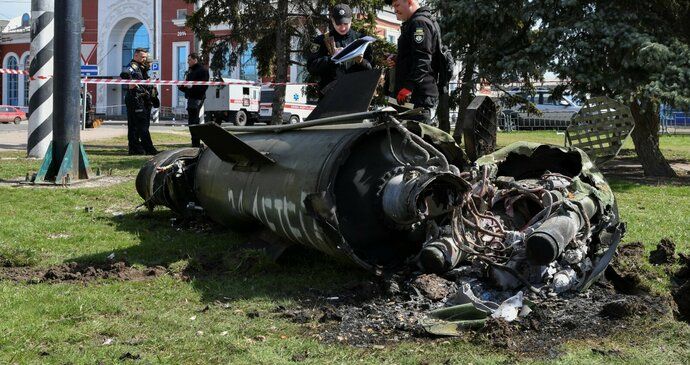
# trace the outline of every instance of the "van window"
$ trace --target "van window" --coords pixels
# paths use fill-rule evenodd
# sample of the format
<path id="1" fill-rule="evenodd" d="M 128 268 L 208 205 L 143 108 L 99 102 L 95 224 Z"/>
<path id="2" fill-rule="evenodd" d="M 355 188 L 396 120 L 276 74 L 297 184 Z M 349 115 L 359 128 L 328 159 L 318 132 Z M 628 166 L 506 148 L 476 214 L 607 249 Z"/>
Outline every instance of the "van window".
<path id="1" fill-rule="evenodd" d="M 274 91 L 272 90 L 265 90 L 261 92 L 261 96 L 260 101 L 262 103 L 272 103 L 273 101 L 274 95 Z"/>
<path id="2" fill-rule="evenodd" d="M 243 87 L 243 95 L 249 96 L 250 92 L 248 91 L 251 90 L 247 87 Z"/>

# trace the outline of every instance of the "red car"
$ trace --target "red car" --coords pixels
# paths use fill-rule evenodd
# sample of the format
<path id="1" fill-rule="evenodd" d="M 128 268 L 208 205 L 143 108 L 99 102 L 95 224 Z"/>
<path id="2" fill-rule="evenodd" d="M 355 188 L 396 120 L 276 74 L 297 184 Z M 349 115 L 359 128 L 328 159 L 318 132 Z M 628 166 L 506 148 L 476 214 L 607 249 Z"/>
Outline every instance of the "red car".
<path id="1" fill-rule="evenodd" d="M 23 120 L 27 120 L 26 112 L 21 109 L 21 108 L 16 106 L 12 106 L 0 105 L 0 122 L 4 124 L 11 122 L 15 124 L 19 124 Z"/>

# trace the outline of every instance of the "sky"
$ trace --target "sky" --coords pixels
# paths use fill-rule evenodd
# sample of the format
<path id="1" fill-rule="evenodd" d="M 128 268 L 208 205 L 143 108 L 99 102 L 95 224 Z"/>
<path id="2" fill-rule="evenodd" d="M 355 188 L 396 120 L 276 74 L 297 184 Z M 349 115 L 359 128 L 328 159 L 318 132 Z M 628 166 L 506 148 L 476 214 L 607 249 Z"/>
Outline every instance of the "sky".
<path id="1" fill-rule="evenodd" d="M 0 0 L 0 19 L 10 19 L 15 17 L 20 16 L 25 13 L 30 13 L 31 1 L 29 0 Z"/>

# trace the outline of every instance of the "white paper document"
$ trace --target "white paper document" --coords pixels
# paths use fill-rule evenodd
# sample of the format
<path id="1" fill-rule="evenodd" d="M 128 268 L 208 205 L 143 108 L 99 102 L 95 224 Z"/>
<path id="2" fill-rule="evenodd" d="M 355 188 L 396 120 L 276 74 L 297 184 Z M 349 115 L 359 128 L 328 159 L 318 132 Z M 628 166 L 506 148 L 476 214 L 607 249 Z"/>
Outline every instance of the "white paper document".
<path id="1" fill-rule="evenodd" d="M 339 52 L 332 56 L 332 60 L 337 64 L 339 64 L 353 59 L 359 56 L 363 56 L 368 46 L 368 44 L 376 40 L 376 38 L 370 36 L 366 36 L 356 40 L 352 42 L 346 46 Z"/>

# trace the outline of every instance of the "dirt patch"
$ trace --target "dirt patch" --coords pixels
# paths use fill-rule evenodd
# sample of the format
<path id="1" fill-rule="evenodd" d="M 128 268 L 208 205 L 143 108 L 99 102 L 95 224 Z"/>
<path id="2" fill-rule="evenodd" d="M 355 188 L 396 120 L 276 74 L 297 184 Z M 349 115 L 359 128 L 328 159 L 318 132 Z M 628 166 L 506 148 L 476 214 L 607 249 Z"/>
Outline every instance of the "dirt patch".
<path id="1" fill-rule="evenodd" d="M 677 317 L 681 320 L 690 323 L 690 258 L 681 254 L 680 256 L 680 260 L 683 266 L 676 272 L 672 279 L 672 284 L 674 284 L 674 288 L 671 292 L 677 308 Z"/>
<path id="2" fill-rule="evenodd" d="M 25 177 L 8 180 L 0 180 L 0 186 L 5 186 L 29 188 L 42 188 L 46 189 L 63 188 L 71 189 L 82 188 L 103 188 L 116 185 L 133 180 L 134 176 L 114 176 L 102 175 L 104 176 L 99 176 L 86 180 L 74 181 L 68 184 L 38 183 L 34 184 L 26 181 Z"/>
<path id="3" fill-rule="evenodd" d="M 638 241 L 630 244 L 623 245 L 618 248 L 618 254 L 611 264 L 606 270 L 606 276 L 615 290 L 620 293 L 632 295 L 637 295 L 647 293 L 650 291 L 648 286 L 644 284 L 643 278 L 652 275 L 642 267 L 644 254 L 644 245 Z"/>
<path id="4" fill-rule="evenodd" d="M 623 319 L 631 317 L 641 317 L 650 314 L 650 309 L 641 297 L 627 297 L 622 299 L 613 301 L 608 303 L 603 306 L 600 315 L 605 318 L 616 319 Z"/>
<path id="5" fill-rule="evenodd" d="M 673 297 L 675 302 L 678 309 L 678 315 L 679 319 L 690 323 L 690 281 L 686 281 L 685 283 L 673 292 Z"/>
<path id="6" fill-rule="evenodd" d="M 447 297 L 457 290 L 457 286 L 452 282 L 433 274 L 424 274 L 417 277 L 412 283 L 412 287 L 416 289 L 425 297 L 433 301 L 439 301 Z"/>
<path id="7" fill-rule="evenodd" d="M 484 327 L 477 332 L 482 336 L 477 338 L 477 342 L 490 343 L 496 347 L 509 349 L 513 349 L 517 347 L 517 343 L 516 340 L 520 337 L 518 325 L 509 323 L 502 319 L 498 319 L 490 318 L 486 323 Z"/>
<path id="8" fill-rule="evenodd" d="M 679 177 L 670 178 L 645 177 L 640 160 L 635 156 L 620 156 L 604 164 L 599 165 L 599 168 L 608 179 L 620 180 L 642 184 L 649 185 L 669 184 L 670 185 L 686 185 L 690 184 L 690 166 L 686 160 L 668 160 L 670 164 Z"/>
<path id="9" fill-rule="evenodd" d="M 643 282 L 653 276 L 642 268 L 647 258 L 642 243 L 632 243 L 620 247 L 618 255 L 610 269 L 614 277 L 595 284 L 585 293 L 572 293 L 545 299 L 536 299 L 530 315 L 510 323 L 492 318 L 480 330 L 466 330 L 459 339 L 510 351 L 516 355 L 540 358 L 554 358 L 560 356 L 565 341 L 602 338 L 629 329 L 639 323 L 669 318 L 673 308 L 671 298 L 652 296 Z M 378 348 L 403 341 L 424 342 L 444 341 L 446 338 L 429 335 L 418 322 L 430 311 L 445 306 L 447 298 L 452 298 L 460 282 L 460 277 L 402 273 L 396 277 L 348 284 L 342 288 L 324 292 L 311 292 L 294 308 L 279 307 L 272 315 L 290 320 L 308 328 L 314 338 L 329 343 L 340 343 L 358 347 Z M 686 307 L 690 308 L 687 294 L 689 285 L 676 291 Z"/>
<path id="10" fill-rule="evenodd" d="M 672 240 L 668 238 L 664 238 L 657 246 L 656 250 L 655 250 L 650 253 L 649 262 L 652 264 L 657 265 L 672 264 L 676 262 L 675 252 L 676 246 Z"/>
<path id="11" fill-rule="evenodd" d="M 123 281 L 144 280 L 162 275 L 166 273 L 167 269 L 161 266 L 142 268 L 136 268 L 131 266 L 124 262 L 119 262 L 100 264 L 81 264 L 74 262 L 58 265 L 46 268 L 24 267 L 0 268 L 0 280 L 6 280 L 30 284 L 45 283 L 76 282 L 89 282 L 101 279 L 113 279 Z"/>
<path id="12" fill-rule="evenodd" d="M 444 306 L 444 300 L 438 301 L 425 296 L 417 286 L 421 282 L 430 282 L 457 285 L 451 279 L 422 277 L 414 276 L 406 280 L 398 279 L 399 292 L 390 291 L 391 280 L 381 280 L 373 283 L 377 288 L 369 291 L 373 296 L 360 297 L 360 288 L 371 287 L 372 282 L 366 282 L 339 291 L 320 293 L 315 297 L 304 299 L 300 305 L 291 308 L 279 307 L 271 315 L 301 324 L 310 330 L 314 338 L 329 343 L 342 343 L 357 347 L 377 348 L 398 343 L 402 341 L 425 342 L 442 341 L 446 339 L 430 335 L 418 324 L 428 311 Z M 536 304 L 532 312 L 528 317 L 509 323 L 502 320 L 490 319 L 484 328 L 474 331 L 468 329 L 461 339 L 533 357 L 559 357 L 562 345 L 566 340 L 600 338 L 631 327 L 630 321 L 640 317 L 660 318 L 672 313 L 669 299 L 646 295 L 636 296 L 616 292 L 610 284 L 604 282 L 593 286 L 587 293 L 548 299 Z"/>

